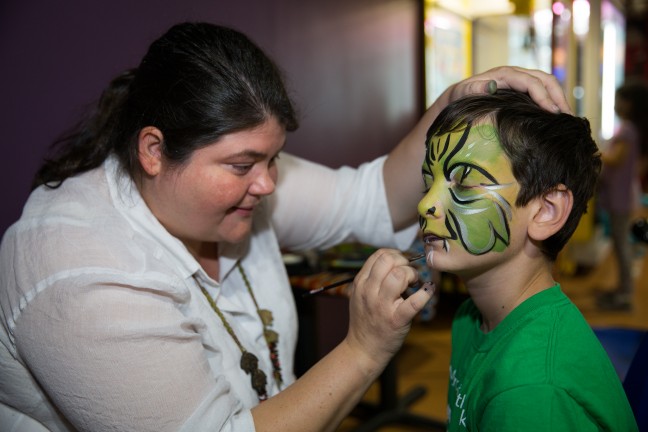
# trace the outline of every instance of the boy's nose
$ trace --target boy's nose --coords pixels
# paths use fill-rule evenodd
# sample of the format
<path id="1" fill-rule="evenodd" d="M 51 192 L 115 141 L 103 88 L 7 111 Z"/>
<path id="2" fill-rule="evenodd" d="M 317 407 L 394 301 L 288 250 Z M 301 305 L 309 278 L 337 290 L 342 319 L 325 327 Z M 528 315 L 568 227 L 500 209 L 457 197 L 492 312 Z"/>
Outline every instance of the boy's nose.
<path id="1" fill-rule="evenodd" d="M 437 219 L 443 217 L 443 212 L 441 202 L 437 199 L 435 200 L 431 197 L 425 197 L 421 201 L 418 206 L 419 215 L 425 218 L 433 218 Z"/>

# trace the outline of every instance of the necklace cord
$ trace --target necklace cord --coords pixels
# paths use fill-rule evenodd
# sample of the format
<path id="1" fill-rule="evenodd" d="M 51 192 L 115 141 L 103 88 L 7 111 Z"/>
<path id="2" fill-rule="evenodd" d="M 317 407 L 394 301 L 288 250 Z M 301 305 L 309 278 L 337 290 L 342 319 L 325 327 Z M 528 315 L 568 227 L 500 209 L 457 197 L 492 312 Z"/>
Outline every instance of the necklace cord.
<path id="1" fill-rule="evenodd" d="M 241 355 L 240 366 L 243 371 L 250 375 L 252 388 L 256 391 L 260 401 L 264 401 L 268 398 L 267 389 L 267 378 L 265 374 L 258 366 L 259 362 L 258 358 L 252 353 L 246 350 L 215 301 L 199 281 L 195 274 L 194 279 L 203 294 L 206 298 L 213 311 L 217 314 L 227 331 L 241 351 Z M 272 312 L 266 309 L 260 309 L 247 275 L 239 261 L 236 265 L 240 273 L 255 306 L 258 315 L 263 327 L 263 334 L 270 352 L 270 358 L 273 368 L 273 376 L 280 390 L 282 388 L 283 382 L 278 351 L 278 341 L 279 335 L 271 327 L 273 320 Z"/>

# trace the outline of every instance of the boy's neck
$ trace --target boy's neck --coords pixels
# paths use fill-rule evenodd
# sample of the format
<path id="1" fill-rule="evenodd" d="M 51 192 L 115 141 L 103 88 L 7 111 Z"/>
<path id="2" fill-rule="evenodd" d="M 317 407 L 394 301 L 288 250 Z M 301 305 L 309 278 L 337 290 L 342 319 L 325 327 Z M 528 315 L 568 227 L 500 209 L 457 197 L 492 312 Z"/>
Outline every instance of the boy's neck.
<path id="1" fill-rule="evenodd" d="M 486 333 L 491 331 L 514 309 L 526 300 L 536 294 L 555 285 L 555 281 L 552 274 L 552 264 L 545 261 L 534 261 L 522 263 L 513 260 L 505 264 L 506 268 L 494 268 L 488 272 L 463 281 L 473 301 L 482 314 L 482 330 Z"/>

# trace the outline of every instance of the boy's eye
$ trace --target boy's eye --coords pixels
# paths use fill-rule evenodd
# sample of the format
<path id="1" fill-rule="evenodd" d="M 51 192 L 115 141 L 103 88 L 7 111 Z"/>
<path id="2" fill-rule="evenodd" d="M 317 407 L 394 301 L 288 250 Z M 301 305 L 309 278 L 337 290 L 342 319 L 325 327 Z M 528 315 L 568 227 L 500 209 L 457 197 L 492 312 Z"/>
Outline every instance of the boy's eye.
<path id="1" fill-rule="evenodd" d="M 497 182 L 485 171 L 476 166 L 468 164 L 458 164 L 451 170 L 450 179 L 456 186 L 463 188 L 469 188 L 497 184 Z"/>

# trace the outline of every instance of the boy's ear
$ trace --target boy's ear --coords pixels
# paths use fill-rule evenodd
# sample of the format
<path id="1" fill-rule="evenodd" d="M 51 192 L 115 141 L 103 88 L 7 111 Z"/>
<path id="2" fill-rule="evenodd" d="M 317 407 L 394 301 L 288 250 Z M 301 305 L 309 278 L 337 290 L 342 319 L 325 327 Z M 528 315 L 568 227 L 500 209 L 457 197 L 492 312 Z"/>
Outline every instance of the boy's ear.
<path id="1" fill-rule="evenodd" d="M 161 147 L 163 140 L 163 134 L 158 128 L 151 126 L 146 126 L 140 130 L 138 137 L 138 159 L 144 171 L 151 176 L 157 175 L 160 171 L 162 162 L 162 151 Z"/>
<path id="2" fill-rule="evenodd" d="M 531 238 L 538 241 L 543 241 L 561 229 L 564 225 L 572 209 L 573 203 L 573 193 L 565 186 L 560 183 L 556 189 L 540 197 L 535 199 L 535 213 L 532 214 L 532 219 L 529 224 L 528 229 L 528 233 Z"/>

